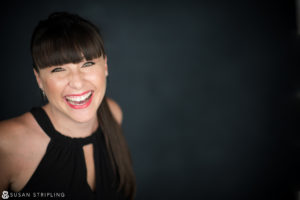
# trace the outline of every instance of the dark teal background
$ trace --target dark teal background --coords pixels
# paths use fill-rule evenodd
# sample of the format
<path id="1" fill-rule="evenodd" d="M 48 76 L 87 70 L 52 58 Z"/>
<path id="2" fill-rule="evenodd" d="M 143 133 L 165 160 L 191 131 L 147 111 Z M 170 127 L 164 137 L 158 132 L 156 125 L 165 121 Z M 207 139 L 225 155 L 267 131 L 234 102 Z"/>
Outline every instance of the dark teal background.
<path id="1" fill-rule="evenodd" d="M 90 20 L 101 28 L 108 57 L 109 72 L 108 95 L 117 101 L 123 109 L 124 117 L 123 125 L 125 134 L 132 153 L 138 186 L 137 200 L 192 200 L 196 199 L 213 200 L 295 199 L 300 181 L 299 170 L 299 95 L 300 87 L 298 61 L 298 37 L 296 33 L 296 7 L 293 1 L 276 0 L 272 1 L 223 1 L 219 0 L 209 1 L 202 0 L 196 1 L 98 1 L 94 0 L 76 1 L 11 1 L 0 7 L 0 42 L 1 46 L 0 63 L 0 120 L 16 116 L 27 111 L 33 106 L 41 105 L 41 96 L 33 76 L 29 47 L 31 34 L 38 21 L 45 18 L 53 11 L 67 11 L 76 13 Z"/>

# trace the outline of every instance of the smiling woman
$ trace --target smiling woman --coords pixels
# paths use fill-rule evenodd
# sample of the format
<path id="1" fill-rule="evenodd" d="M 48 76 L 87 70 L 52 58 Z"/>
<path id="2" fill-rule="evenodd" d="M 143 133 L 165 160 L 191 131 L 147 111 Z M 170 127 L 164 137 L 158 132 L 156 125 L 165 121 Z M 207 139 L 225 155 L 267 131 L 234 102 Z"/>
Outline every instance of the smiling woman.
<path id="1" fill-rule="evenodd" d="M 30 111 L 20 116 L 0 123 L 0 191 L 12 197 L 16 192 L 33 195 L 37 193 L 59 194 L 68 199 L 133 199 L 135 195 L 135 179 L 129 151 L 124 137 L 121 130 L 122 112 L 117 103 L 105 96 L 106 88 L 106 78 L 108 74 L 107 58 L 105 53 L 102 39 L 98 29 L 90 22 L 77 15 L 66 13 L 53 13 L 46 20 L 40 21 L 33 33 L 31 44 L 34 72 L 38 85 L 49 102 L 42 107 L 34 108 Z"/>
<path id="2" fill-rule="evenodd" d="M 69 122 L 71 123 L 75 122 L 89 122 L 96 114 L 97 109 L 104 97 L 106 86 L 107 66 L 106 57 L 99 57 L 101 58 L 96 58 L 89 61 L 84 60 L 78 63 L 70 63 L 58 66 L 53 66 L 42 69 L 38 69 L 39 71 L 34 70 L 38 85 L 45 94 L 50 104 L 44 108 L 49 111 L 50 118 L 54 114 L 56 115 L 55 119 L 58 120 L 56 124 L 62 122 L 65 124 Z"/>

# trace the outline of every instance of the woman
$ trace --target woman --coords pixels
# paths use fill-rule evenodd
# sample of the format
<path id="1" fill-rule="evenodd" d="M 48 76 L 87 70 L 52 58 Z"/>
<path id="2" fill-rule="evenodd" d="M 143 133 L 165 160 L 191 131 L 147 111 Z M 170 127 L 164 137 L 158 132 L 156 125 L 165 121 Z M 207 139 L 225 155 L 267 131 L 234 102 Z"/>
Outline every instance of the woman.
<path id="1" fill-rule="evenodd" d="M 10 197 L 18 195 L 26 195 L 32 197 L 51 197 L 73 199 L 133 199 L 135 194 L 135 179 L 131 163 L 130 154 L 121 131 L 122 112 L 117 103 L 110 99 L 105 97 L 106 85 L 106 77 L 108 76 L 107 61 L 102 39 L 98 30 L 93 24 L 77 15 L 66 13 L 53 13 L 47 19 L 40 22 L 33 32 L 31 44 L 31 50 L 34 66 L 34 73 L 38 84 L 44 96 L 49 102 L 41 108 L 34 108 L 29 112 L 17 117 L 0 123 L 0 192 L 8 190 Z"/>

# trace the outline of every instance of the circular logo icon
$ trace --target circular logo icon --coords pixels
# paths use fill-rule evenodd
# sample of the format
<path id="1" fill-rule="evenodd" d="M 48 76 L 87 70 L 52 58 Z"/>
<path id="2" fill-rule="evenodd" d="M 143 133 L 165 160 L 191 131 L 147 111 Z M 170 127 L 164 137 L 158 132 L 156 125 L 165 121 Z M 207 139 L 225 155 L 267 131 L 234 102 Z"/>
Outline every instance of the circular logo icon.
<path id="1" fill-rule="evenodd" d="M 8 191 L 3 191 L 2 194 L 2 198 L 4 199 L 8 199 L 9 198 Z"/>

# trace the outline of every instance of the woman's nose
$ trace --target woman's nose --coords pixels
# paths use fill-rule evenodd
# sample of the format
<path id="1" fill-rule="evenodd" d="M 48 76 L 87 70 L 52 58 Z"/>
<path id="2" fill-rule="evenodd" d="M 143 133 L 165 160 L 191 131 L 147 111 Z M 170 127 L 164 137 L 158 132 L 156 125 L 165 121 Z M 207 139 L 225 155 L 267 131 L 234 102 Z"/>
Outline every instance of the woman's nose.
<path id="1" fill-rule="evenodd" d="M 69 82 L 69 86 L 75 89 L 81 89 L 83 87 L 83 83 L 84 81 L 82 73 L 81 73 L 78 71 L 73 71 L 75 72 L 71 72 Z"/>

